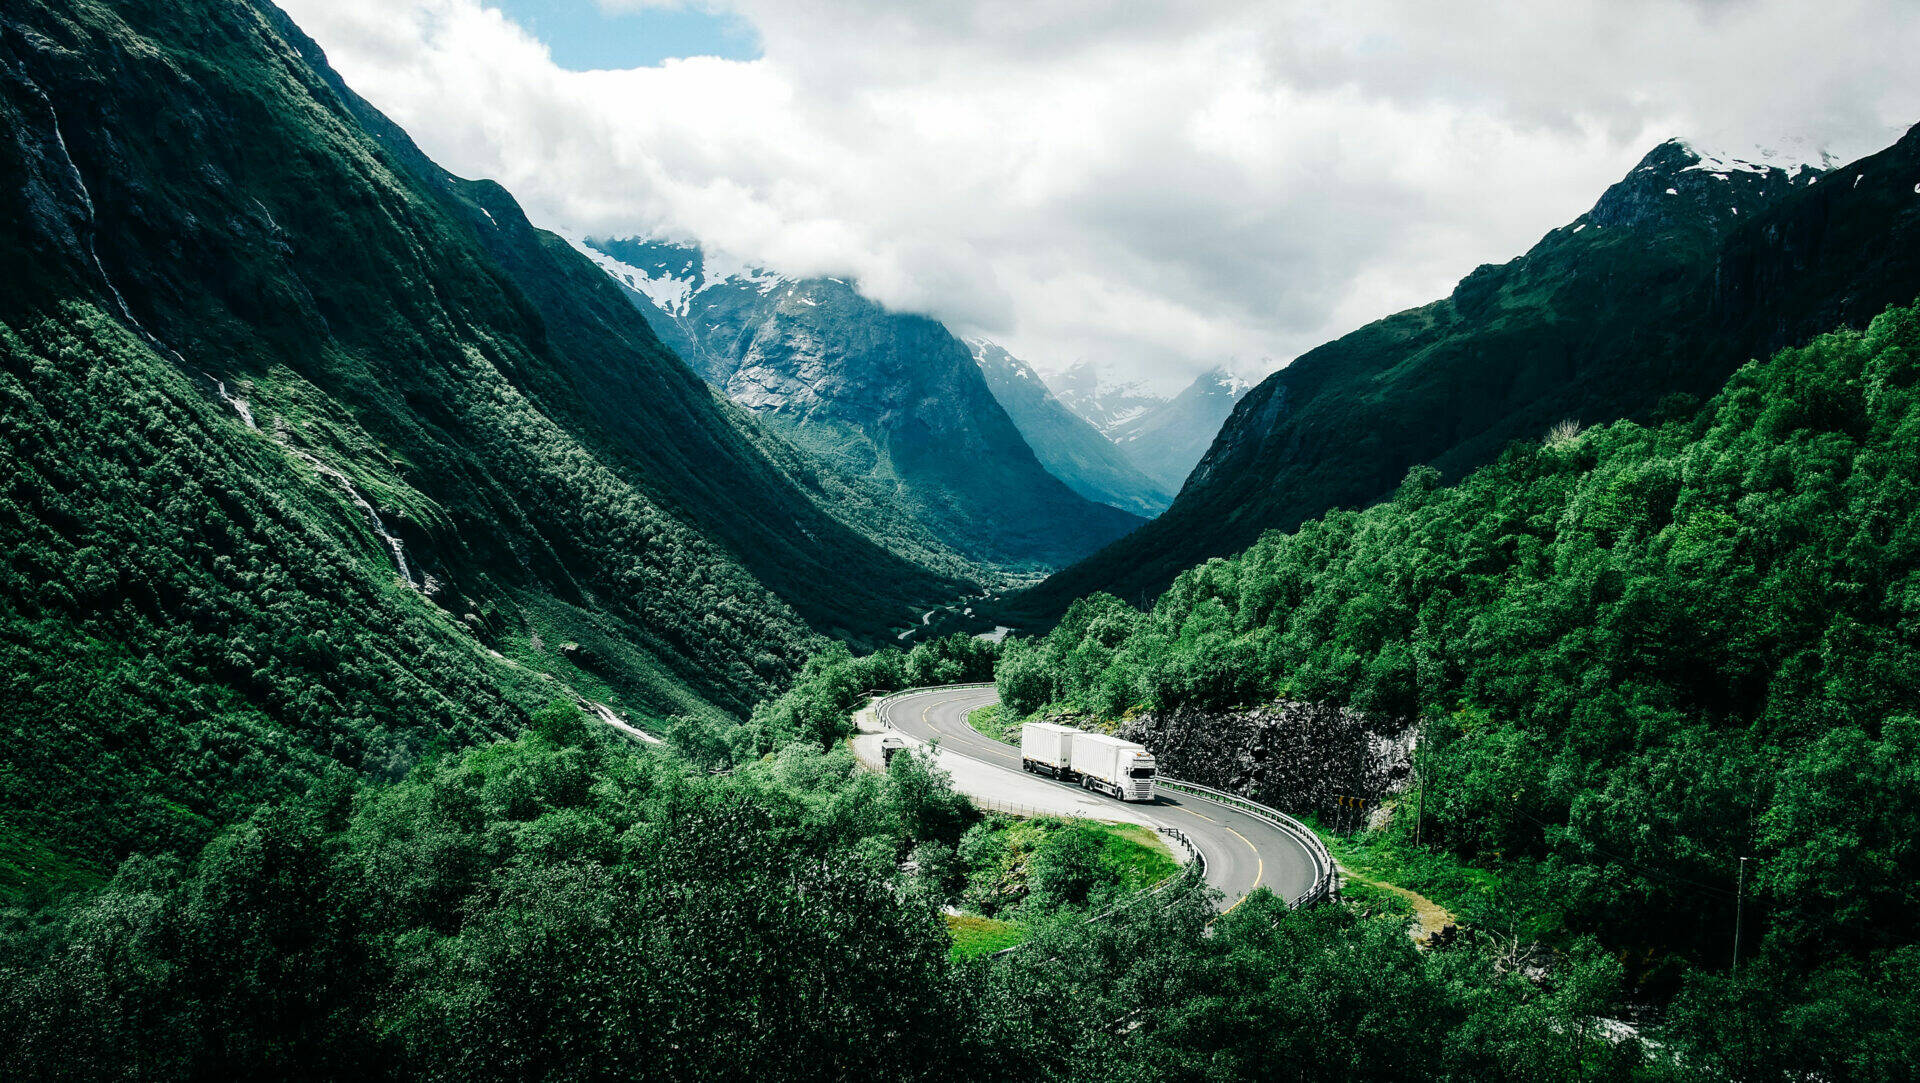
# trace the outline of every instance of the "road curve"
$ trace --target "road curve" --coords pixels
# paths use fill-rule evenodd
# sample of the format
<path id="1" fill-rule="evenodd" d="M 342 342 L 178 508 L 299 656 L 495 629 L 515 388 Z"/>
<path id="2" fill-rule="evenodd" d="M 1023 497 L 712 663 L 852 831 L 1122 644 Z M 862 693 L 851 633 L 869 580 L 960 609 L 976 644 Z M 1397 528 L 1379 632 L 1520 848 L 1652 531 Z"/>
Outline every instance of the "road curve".
<path id="1" fill-rule="evenodd" d="M 1294 899 L 1313 885 L 1316 869 L 1313 857 L 1303 842 L 1259 819 L 1208 798 L 1163 790 L 1154 804 L 1133 804 L 1099 796 L 1101 803 L 1112 806 L 1114 819 L 1141 819 L 1158 826 L 1178 827 L 1190 837 L 1205 858 L 1208 881 L 1222 892 L 1227 911 L 1257 888 L 1265 887 L 1283 899 Z M 888 700 L 881 705 L 882 722 L 921 742 L 938 739 L 941 751 L 996 768 L 1030 784 L 1057 787 L 1078 797 L 1086 794 L 1080 787 L 1023 772 L 1018 748 L 977 733 L 965 720 L 969 711 L 998 701 L 993 687 L 966 686 L 925 690 Z"/>

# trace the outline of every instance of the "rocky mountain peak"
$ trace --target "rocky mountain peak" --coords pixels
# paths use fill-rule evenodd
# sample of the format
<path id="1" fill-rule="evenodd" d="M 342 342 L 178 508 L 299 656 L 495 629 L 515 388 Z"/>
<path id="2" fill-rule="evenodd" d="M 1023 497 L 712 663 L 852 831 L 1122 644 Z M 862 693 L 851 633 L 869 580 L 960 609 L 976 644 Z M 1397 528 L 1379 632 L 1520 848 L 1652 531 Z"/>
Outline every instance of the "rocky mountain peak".
<path id="1" fill-rule="evenodd" d="M 1601 227 L 1662 229 L 1680 225 L 1725 226 L 1743 214 L 1749 217 L 1793 188 L 1813 184 L 1832 164 L 1826 152 L 1802 153 L 1795 147 L 1784 150 L 1757 147 L 1737 154 L 1706 149 L 1677 137 L 1655 146 L 1622 180 L 1609 187 L 1586 217 L 1586 223 Z"/>

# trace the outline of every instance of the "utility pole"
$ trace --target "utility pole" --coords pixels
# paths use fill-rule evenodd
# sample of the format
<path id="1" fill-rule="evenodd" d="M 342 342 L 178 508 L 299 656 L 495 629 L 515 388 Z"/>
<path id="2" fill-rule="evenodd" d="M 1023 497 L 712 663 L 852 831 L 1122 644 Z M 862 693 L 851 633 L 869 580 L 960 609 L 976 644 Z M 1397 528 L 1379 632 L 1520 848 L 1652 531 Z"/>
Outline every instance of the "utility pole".
<path id="1" fill-rule="evenodd" d="M 1742 855 L 1739 859 L 1736 900 L 1736 917 L 1732 957 L 1731 973 L 1737 974 L 1740 954 L 1741 938 L 1743 920 L 1745 872 L 1748 858 Z"/>
<path id="2" fill-rule="evenodd" d="M 1417 792 L 1416 823 L 1414 843 L 1417 849 L 1421 844 L 1421 838 L 1424 815 L 1424 797 L 1425 781 L 1423 776 L 1420 781 L 1420 785 Z"/>

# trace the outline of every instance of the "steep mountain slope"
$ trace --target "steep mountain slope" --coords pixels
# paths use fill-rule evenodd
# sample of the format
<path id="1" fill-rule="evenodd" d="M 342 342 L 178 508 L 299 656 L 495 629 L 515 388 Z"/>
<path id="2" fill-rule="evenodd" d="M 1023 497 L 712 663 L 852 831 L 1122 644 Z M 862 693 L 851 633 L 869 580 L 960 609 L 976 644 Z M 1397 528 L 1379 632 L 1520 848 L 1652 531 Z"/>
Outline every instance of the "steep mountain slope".
<path id="1" fill-rule="evenodd" d="M 131 850 L 182 846 L 242 807 L 340 769 L 402 771 L 425 747 L 518 730 L 533 706 L 578 693 L 648 717 L 746 710 L 820 643 L 813 630 L 872 636 L 964 585 L 913 567 L 846 528 L 814 503 L 800 456 L 726 404 L 665 350 L 611 283 L 558 239 L 532 230 L 498 186 L 451 179 L 338 82 L 311 41 L 260 0 L 26 1 L 0 11 L 0 263 L 11 270 L 0 304 L 0 655 L 10 676 L 0 698 L 0 888 L 19 889 L 81 879 Z"/>
<path id="2" fill-rule="evenodd" d="M 1444 300 L 1384 319 L 1306 354 L 1245 396 L 1169 511 L 1142 530 L 1018 597 L 1001 619 L 1044 622 L 1058 615 L 1072 599 L 1104 589 L 1133 601 L 1156 593 L 1182 568 L 1245 548 L 1266 529 L 1289 529 L 1329 508 L 1364 505 L 1390 493 L 1414 464 L 1430 463 L 1451 479 L 1490 459 L 1511 439 L 1537 437 L 1562 419 L 1588 423 L 1688 410 L 1745 360 L 1835 326 L 1859 326 L 1890 304 L 1911 302 L 1920 289 L 1920 129 L 1887 150 L 1832 173 L 1742 163 L 1700 154 L 1677 140 L 1658 146 L 1583 217 L 1549 234 L 1518 260 L 1475 270 Z"/>
<path id="3" fill-rule="evenodd" d="M 1177 395 L 1161 404 L 1113 424 L 1106 433 L 1137 467 L 1169 491 L 1178 493 L 1192 470 L 1212 444 L 1221 427 L 1249 386 L 1220 367 L 1201 374 Z"/>
<path id="4" fill-rule="evenodd" d="M 1156 515 L 1170 503 L 1172 489 L 1160 486 L 1137 469 L 1111 439 L 1060 403 L 1033 369 L 997 344 L 984 340 L 970 340 L 969 345 L 987 385 L 1046 469 L 1082 496 L 1144 516 Z"/>
<path id="5" fill-rule="evenodd" d="M 756 413 L 801 447 L 879 485 L 943 544 L 972 559 L 1014 573 L 1052 569 L 1079 557 L 1139 525 L 1140 518 L 1081 497 L 1045 470 L 987 387 L 966 346 L 933 319 L 889 312 L 837 278 L 789 280 L 752 267 L 710 265 L 701 249 L 653 241 L 590 239 L 583 244 L 668 344 L 732 401 Z"/>

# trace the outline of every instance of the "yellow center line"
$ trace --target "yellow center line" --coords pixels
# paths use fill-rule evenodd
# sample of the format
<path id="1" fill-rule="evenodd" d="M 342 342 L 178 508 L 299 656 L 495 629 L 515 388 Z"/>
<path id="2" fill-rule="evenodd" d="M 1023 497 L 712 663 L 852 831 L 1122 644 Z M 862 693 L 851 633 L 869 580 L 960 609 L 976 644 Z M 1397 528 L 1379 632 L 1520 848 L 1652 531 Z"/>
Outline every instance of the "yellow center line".
<path id="1" fill-rule="evenodd" d="M 1264 874 L 1264 861 L 1256 847 L 1241 833 L 1229 826 L 1223 825 L 1224 829 L 1232 833 L 1244 843 L 1253 851 L 1256 857 L 1257 867 L 1255 880 L 1249 889 L 1249 893 L 1259 887 Z M 1222 916 L 1227 915 L 1248 897 L 1244 895 L 1222 912 Z"/>

